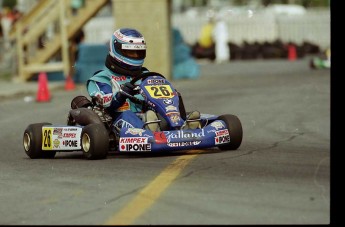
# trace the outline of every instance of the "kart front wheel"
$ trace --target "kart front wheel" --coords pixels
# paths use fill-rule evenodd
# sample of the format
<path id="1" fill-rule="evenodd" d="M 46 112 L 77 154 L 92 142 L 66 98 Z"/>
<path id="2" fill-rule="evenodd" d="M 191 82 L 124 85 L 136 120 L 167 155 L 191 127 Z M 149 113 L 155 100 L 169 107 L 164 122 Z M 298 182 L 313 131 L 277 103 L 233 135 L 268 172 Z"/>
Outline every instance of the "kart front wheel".
<path id="1" fill-rule="evenodd" d="M 109 146 L 109 136 L 107 131 L 103 124 L 89 124 L 83 128 L 81 136 L 81 144 L 84 156 L 87 159 L 103 159 L 107 157 Z"/>
<path id="2" fill-rule="evenodd" d="M 26 153 L 31 159 L 44 158 L 53 158 L 55 157 L 56 151 L 44 150 L 43 152 L 42 147 L 42 127 L 48 125 L 53 125 L 50 123 L 37 123 L 35 124 L 30 124 L 25 130 L 23 136 L 23 143 L 24 149 Z"/>
<path id="3" fill-rule="evenodd" d="M 222 115 L 218 117 L 218 119 L 224 121 L 228 129 L 230 136 L 230 143 L 220 145 L 217 147 L 221 150 L 235 150 L 240 146 L 242 141 L 243 135 L 242 125 L 238 117 L 234 115 L 228 114 L 224 115 Z"/>

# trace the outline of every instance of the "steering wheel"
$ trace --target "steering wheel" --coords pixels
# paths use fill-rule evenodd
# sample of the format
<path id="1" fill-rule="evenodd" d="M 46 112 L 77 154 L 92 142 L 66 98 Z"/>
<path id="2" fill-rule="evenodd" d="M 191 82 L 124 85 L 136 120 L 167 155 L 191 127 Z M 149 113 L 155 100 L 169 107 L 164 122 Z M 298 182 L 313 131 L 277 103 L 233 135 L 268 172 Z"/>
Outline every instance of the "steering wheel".
<path id="1" fill-rule="evenodd" d="M 135 85 L 136 82 L 141 79 L 144 80 L 148 77 L 151 76 L 159 76 L 165 79 L 166 78 L 162 75 L 156 72 L 146 72 L 148 73 L 143 73 L 140 75 L 132 79 L 130 82 L 132 85 Z"/>

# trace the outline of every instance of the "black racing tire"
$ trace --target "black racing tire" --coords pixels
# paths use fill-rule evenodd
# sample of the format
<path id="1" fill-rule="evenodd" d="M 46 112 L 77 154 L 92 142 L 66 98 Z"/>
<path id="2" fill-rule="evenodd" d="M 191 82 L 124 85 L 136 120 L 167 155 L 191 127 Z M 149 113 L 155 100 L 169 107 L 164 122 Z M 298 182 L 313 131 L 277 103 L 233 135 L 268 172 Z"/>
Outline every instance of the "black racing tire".
<path id="1" fill-rule="evenodd" d="M 81 145 L 84 157 L 89 160 L 104 159 L 106 158 L 109 150 L 109 135 L 107 130 L 103 124 L 99 124 L 95 123 L 94 124 L 90 124 L 84 127 L 82 131 L 81 138 Z"/>
<path id="2" fill-rule="evenodd" d="M 42 126 L 48 125 L 52 125 L 51 123 L 43 122 L 45 123 L 40 123 L 30 124 L 25 130 L 23 136 L 23 144 L 25 152 L 31 159 L 46 158 L 54 158 L 56 154 L 56 151 L 42 151 Z"/>
<path id="3" fill-rule="evenodd" d="M 229 114 L 225 114 L 218 117 L 218 119 L 224 121 L 228 129 L 230 136 L 230 143 L 226 144 L 219 145 L 218 148 L 221 150 L 234 150 L 238 149 L 242 142 L 243 134 L 242 124 L 237 116 Z"/>

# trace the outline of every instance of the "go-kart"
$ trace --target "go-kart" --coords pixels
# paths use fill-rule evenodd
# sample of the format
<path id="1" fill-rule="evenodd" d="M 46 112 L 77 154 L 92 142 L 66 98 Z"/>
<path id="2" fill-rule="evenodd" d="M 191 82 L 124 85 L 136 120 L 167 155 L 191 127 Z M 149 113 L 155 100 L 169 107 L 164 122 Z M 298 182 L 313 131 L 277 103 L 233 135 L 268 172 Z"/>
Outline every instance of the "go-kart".
<path id="1" fill-rule="evenodd" d="M 117 81 L 112 80 L 113 92 L 121 92 L 134 102 L 141 105 L 144 111 L 151 110 L 157 113 L 158 119 L 150 122 L 146 122 L 144 126 L 154 123 L 158 123 L 160 127 L 157 131 L 151 131 L 146 128 L 120 127 L 113 122 L 111 118 L 107 118 L 105 111 L 98 108 L 94 101 L 88 99 L 84 96 L 77 96 L 72 101 L 66 125 L 55 125 L 46 122 L 31 124 L 24 130 L 23 143 L 25 152 L 31 158 L 54 158 L 57 152 L 63 152 L 82 151 L 86 159 L 105 159 L 110 151 L 125 152 L 165 152 L 181 150 L 202 149 L 217 147 L 221 150 L 236 150 L 241 145 L 243 133 L 241 123 L 238 117 L 230 114 L 216 115 L 200 113 L 198 119 L 189 119 L 190 112 L 186 112 L 181 95 L 162 74 L 152 72 L 142 74 L 131 81 L 133 85 L 138 81 L 140 93 L 145 99 L 141 99 L 123 92 Z M 192 129 L 184 126 L 193 123 L 197 123 L 198 127 Z M 137 113 L 140 118 L 143 113 Z"/>

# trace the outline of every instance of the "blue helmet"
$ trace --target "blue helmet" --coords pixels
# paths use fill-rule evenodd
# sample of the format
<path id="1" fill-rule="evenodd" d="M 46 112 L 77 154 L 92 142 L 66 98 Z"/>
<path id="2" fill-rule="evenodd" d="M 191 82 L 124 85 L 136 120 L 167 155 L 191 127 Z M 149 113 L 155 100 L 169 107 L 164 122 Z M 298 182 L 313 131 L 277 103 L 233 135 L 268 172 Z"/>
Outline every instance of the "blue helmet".
<path id="1" fill-rule="evenodd" d="M 129 28 L 123 28 L 116 30 L 113 34 L 109 44 L 109 53 L 112 58 L 116 61 L 119 66 L 127 70 L 134 70 L 132 71 L 140 70 L 144 62 L 146 55 L 146 43 L 144 38 L 142 34 L 136 30 Z"/>

